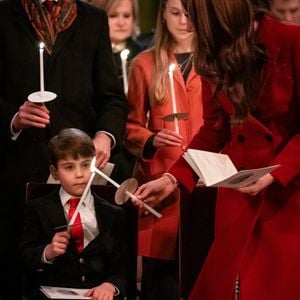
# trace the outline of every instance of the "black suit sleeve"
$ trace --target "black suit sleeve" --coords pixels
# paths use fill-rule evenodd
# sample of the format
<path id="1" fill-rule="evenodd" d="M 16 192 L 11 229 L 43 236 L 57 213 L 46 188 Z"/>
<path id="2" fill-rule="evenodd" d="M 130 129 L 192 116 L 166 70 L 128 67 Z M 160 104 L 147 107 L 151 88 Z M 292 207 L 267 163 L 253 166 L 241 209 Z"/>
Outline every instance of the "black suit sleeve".
<path id="1" fill-rule="evenodd" d="M 93 105 L 98 117 L 98 130 L 103 130 L 112 134 L 116 138 L 117 146 L 121 144 L 124 136 L 128 110 L 127 105 L 127 101 L 118 78 L 116 68 L 113 59 L 109 35 L 109 31 L 107 15 L 103 12 L 99 21 L 100 32 L 97 49 L 95 55 L 93 78 L 93 83 L 95 91 L 93 99 Z"/>
<path id="2" fill-rule="evenodd" d="M 49 240 L 46 241 L 45 237 L 41 237 L 41 229 L 43 226 L 41 223 L 36 210 L 34 206 L 30 202 L 26 205 L 25 218 L 25 222 L 24 229 L 19 249 L 20 249 L 21 259 L 23 263 L 24 267 L 28 272 L 32 272 L 43 265 L 41 260 L 43 251 L 45 247 L 51 240 L 49 234 Z"/>

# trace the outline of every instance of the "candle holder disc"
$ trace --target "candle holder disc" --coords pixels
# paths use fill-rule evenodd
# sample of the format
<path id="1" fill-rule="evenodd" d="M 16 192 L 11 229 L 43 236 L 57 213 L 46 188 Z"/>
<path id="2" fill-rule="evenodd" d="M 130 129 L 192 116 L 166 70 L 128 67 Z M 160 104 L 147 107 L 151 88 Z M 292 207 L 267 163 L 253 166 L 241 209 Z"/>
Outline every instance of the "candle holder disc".
<path id="1" fill-rule="evenodd" d="M 134 178 L 129 178 L 122 182 L 122 183 L 115 193 L 115 202 L 119 205 L 121 205 L 128 201 L 130 197 L 128 194 L 130 193 L 132 194 L 135 192 L 138 186 L 138 183 L 136 179 Z M 130 192 L 129 193 L 125 193 L 128 192 Z"/>
<path id="2" fill-rule="evenodd" d="M 34 103 L 41 103 L 48 102 L 53 100 L 58 96 L 55 93 L 47 91 L 42 91 L 44 92 L 38 91 L 33 93 L 28 96 L 28 100 Z"/>
<path id="3" fill-rule="evenodd" d="M 169 122 L 173 122 L 176 117 L 177 120 L 186 119 L 188 115 L 188 113 L 186 112 L 181 112 L 179 113 L 174 113 L 167 115 L 163 118 L 163 120 Z"/>

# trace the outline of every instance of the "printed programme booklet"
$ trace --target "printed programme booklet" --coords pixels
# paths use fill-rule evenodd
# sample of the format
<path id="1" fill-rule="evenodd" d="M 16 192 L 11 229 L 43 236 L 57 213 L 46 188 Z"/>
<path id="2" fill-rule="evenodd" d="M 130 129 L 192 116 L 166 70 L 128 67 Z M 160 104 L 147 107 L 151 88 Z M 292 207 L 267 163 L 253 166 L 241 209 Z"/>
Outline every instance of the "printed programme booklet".
<path id="1" fill-rule="evenodd" d="M 193 169 L 199 177 L 199 185 L 204 185 L 208 187 L 218 187 L 237 188 L 245 186 L 255 182 L 260 178 L 269 173 L 281 165 L 275 165 L 262 168 L 253 169 L 237 171 L 237 170 L 228 155 L 224 154 L 205 151 L 193 149 L 189 149 L 182 155 L 187 162 Z"/>
<path id="2" fill-rule="evenodd" d="M 89 290 L 87 289 L 82 289 L 72 288 L 60 287 L 44 286 L 40 286 L 40 290 L 50 299 L 91 299 L 93 298 L 89 297 L 83 295 Z"/>

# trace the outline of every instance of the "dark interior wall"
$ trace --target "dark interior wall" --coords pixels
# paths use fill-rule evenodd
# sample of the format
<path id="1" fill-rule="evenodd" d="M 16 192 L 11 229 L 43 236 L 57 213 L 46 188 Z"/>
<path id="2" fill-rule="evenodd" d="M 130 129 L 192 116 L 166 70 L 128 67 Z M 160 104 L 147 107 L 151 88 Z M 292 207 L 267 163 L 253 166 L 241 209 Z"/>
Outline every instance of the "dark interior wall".
<path id="1" fill-rule="evenodd" d="M 148 32 L 154 29 L 155 28 L 156 20 L 158 5 L 160 0 L 138 0 L 139 6 L 140 29 L 142 33 Z"/>

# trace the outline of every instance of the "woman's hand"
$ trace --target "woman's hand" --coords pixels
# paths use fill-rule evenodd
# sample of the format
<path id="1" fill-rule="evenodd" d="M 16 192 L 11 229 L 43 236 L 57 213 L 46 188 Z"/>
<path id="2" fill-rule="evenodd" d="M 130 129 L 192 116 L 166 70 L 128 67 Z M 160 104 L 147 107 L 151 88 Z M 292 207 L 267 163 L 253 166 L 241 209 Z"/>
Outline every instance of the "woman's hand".
<path id="1" fill-rule="evenodd" d="M 161 178 L 154 180 L 148 182 L 140 186 L 136 192 L 135 191 L 135 196 L 136 196 L 142 201 L 143 201 L 152 207 L 156 206 L 159 203 L 173 192 L 174 192 L 177 187 L 177 184 L 172 181 L 168 176 L 162 176 Z M 138 206 L 143 207 L 140 203 L 133 201 Z"/>
<path id="2" fill-rule="evenodd" d="M 238 188 L 239 191 L 243 193 L 249 194 L 252 196 L 254 196 L 271 184 L 274 182 L 274 177 L 270 174 L 266 174 L 266 175 L 262 177 L 254 183 L 246 186 L 244 187 Z"/>
<path id="3" fill-rule="evenodd" d="M 113 300 L 116 290 L 113 284 L 112 284 L 108 282 L 105 282 L 100 285 L 96 287 L 89 290 L 85 295 L 85 296 L 92 297 L 93 300 Z"/>
<path id="4" fill-rule="evenodd" d="M 157 133 L 154 138 L 153 142 L 153 146 L 156 148 L 164 147 L 168 146 L 177 147 L 181 147 L 183 139 L 183 137 L 179 134 L 178 134 L 174 131 L 166 129 L 163 129 Z"/>

